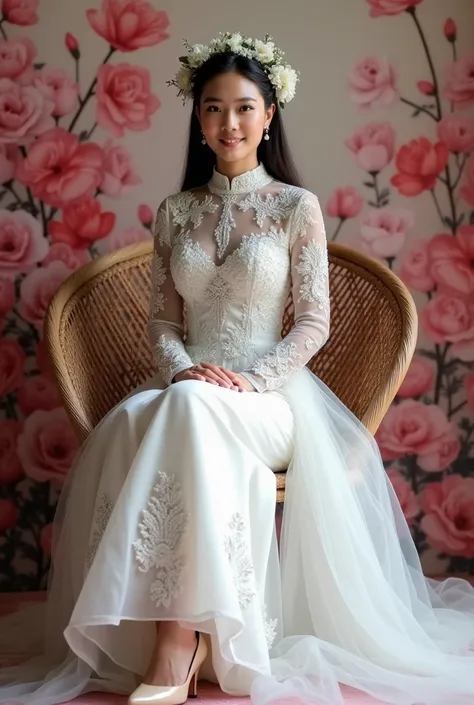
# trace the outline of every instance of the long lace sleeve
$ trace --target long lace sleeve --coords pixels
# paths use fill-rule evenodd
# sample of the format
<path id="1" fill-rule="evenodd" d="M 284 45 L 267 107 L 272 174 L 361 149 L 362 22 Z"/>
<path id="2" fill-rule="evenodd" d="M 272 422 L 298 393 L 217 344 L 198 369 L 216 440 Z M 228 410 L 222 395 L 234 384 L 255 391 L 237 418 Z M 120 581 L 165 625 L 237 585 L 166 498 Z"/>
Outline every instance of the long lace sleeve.
<path id="1" fill-rule="evenodd" d="M 306 364 L 328 339 L 330 317 L 328 263 L 327 248 L 323 217 L 317 197 L 306 191 L 294 211 L 290 224 L 291 276 L 295 318 L 294 326 L 285 338 L 264 355 L 256 360 L 250 368 L 242 373 L 253 385 L 258 392 L 276 389 L 286 382 L 297 369 Z"/>
<path id="2" fill-rule="evenodd" d="M 170 269 L 171 246 L 169 228 L 168 202 L 166 198 L 158 210 L 155 225 L 154 249 L 152 263 L 152 289 L 150 301 L 148 324 L 148 332 L 158 370 L 164 382 L 169 385 L 177 373 L 193 365 L 192 361 L 186 352 L 183 340 L 183 302 L 175 288 Z"/>

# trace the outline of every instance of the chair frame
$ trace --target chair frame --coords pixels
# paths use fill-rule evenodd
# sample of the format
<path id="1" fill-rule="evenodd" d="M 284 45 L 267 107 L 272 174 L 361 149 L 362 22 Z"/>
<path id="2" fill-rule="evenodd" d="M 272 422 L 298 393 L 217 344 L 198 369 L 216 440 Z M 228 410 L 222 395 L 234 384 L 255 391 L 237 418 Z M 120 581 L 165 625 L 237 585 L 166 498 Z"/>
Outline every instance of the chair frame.
<path id="1" fill-rule="evenodd" d="M 54 374 L 64 406 L 81 441 L 87 437 L 93 428 L 81 401 L 76 392 L 62 353 L 64 341 L 62 333 L 63 327 L 63 316 L 70 302 L 92 279 L 117 265 L 139 258 L 148 257 L 152 252 L 154 242 L 150 239 L 104 255 L 78 269 L 61 285 L 50 303 L 45 319 L 44 336 L 51 361 Z M 414 301 L 407 288 L 391 270 L 377 260 L 361 252 L 340 244 L 328 243 L 328 252 L 330 261 L 341 266 L 353 265 L 368 272 L 390 290 L 399 307 L 402 329 L 403 347 L 398 356 L 398 365 L 388 373 L 377 391 L 364 415 L 360 420 L 371 433 L 375 433 L 394 398 L 406 374 L 416 346 L 417 330 L 417 313 Z"/>

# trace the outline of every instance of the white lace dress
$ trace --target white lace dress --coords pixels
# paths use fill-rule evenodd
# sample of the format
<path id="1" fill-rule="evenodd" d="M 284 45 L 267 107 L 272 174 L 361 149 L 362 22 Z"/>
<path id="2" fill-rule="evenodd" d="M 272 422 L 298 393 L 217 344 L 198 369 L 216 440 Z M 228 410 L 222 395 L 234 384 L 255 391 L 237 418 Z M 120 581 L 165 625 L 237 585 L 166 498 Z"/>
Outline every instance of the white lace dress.
<path id="1" fill-rule="evenodd" d="M 149 329 L 159 373 L 110 412 L 80 450 L 58 510 L 53 573 L 45 623 L 38 607 L 0 622 L 4 641 L 15 646 L 14 633 L 44 655 L 0 674 L 0 701 L 45 705 L 62 702 L 90 689 L 130 693 L 146 670 L 154 642 L 156 621 L 176 620 L 209 636 L 212 655 L 202 674 L 218 681 L 224 692 L 252 696 L 255 704 L 277 703 L 281 697 L 302 696 L 302 702 L 342 705 L 341 682 L 398 705 L 424 702 L 433 705 L 472 704 L 474 696 L 474 661 L 468 648 L 474 637 L 474 593 L 459 579 L 440 584 L 425 581 L 411 537 L 373 441 L 345 407 L 304 366 L 329 336 L 328 264 L 323 222 L 317 198 L 307 191 L 274 181 L 262 166 L 231 180 L 216 172 L 207 187 L 170 196 L 160 206 L 157 217 Z M 201 382 L 170 383 L 175 374 L 204 359 L 244 374 L 258 392 L 242 394 Z M 275 471 L 289 467 L 280 560 L 275 535 Z M 291 287 L 296 324 L 282 341 L 282 315 Z M 183 344 L 183 300 L 186 308 L 186 340 Z"/>

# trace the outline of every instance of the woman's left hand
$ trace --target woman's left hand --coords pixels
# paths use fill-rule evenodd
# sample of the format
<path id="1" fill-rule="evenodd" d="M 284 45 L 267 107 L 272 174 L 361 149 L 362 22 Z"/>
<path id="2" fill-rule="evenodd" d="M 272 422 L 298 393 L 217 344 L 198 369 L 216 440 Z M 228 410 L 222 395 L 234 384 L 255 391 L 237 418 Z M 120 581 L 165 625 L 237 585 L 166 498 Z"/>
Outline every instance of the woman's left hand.
<path id="1" fill-rule="evenodd" d="M 239 382 L 239 387 L 245 392 L 254 392 L 256 391 L 254 387 L 248 379 L 242 375 L 238 374 L 239 373 L 234 373 L 234 376 L 238 378 Z"/>

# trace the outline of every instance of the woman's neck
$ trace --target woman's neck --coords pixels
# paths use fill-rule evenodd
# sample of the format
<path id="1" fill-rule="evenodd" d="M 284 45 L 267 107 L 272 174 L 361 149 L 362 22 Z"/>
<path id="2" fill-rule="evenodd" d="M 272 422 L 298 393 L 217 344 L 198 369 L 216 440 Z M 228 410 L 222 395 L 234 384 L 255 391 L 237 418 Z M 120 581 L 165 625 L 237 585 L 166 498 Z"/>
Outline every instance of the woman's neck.
<path id="1" fill-rule="evenodd" d="M 256 154 L 246 159 L 233 162 L 224 161 L 218 158 L 216 164 L 216 170 L 230 180 L 258 167 L 259 163 Z"/>

